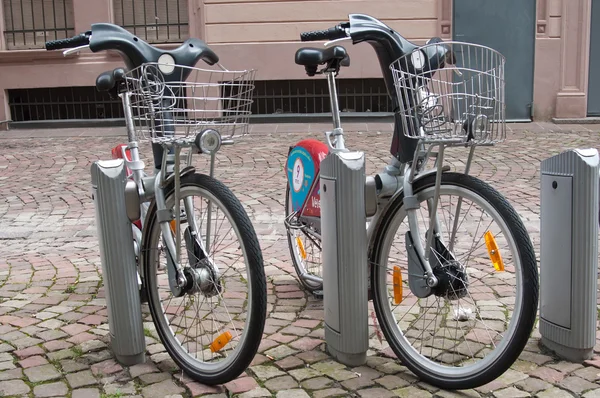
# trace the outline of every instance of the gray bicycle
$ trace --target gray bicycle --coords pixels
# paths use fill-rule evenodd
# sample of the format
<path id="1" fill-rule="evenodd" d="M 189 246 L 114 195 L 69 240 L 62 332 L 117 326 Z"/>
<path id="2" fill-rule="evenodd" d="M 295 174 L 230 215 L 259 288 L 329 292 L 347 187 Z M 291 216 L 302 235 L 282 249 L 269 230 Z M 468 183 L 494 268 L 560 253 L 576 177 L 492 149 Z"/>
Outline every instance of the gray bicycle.
<path id="1" fill-rule="evenodd" d="M 215 157 L 222 145 L 232 144 L 235 136 L 246 134 L 254 84 L 254 71 L 229 71 L 218 64 L 219 58 L 203 41 L 191 38 L 174 50 L 164 50 L 150 45 L 119 26 L 106 23 L 92 24 L 91 30 L 69 39 L 46 42 L 47 50 L 66 49 L 65 55 L 89 49 L 93 52 L 113 50 L 120 54 L 127 66 L 103 73 L 96 80 L 96 88 L 122 100 L 129 144 L 115 146 L 112 157 L 124 159 L 128 178 L 124 197 L 132 230 L 142 301 L 147 301 L 158 336 L 174 361 L 192 378 L 205 384 L 221 384 L 235 379 L 249 366 L 259 347 L 266 317 L 266 282 L 261 251 L 255 231 L 241 203 L 225 185 L 213 177 Z M 146 175 L 140 152 L 140 141 L 149 142 L 153 151 L 154 174 Z M 192 162 L 192 155 L 197 152 L 210 156 L 209 173 L 198 173 Z M 199 60 L 219 68 L 203 69 L 195 66 Z"/>
<path id="2" fill-rule="evenodd" d="M 335 76 L 350 63 L 345 48 L 335 44 L 344 40 L 370 43 L 375 50 L 395 109 L 395 127 L 391 148 L 391 161 L 380 174 L 367 177 L 365 197 L 367 218 L 367 247 L 370 282 L 369 296 L 373 301 L 377 321 L 372 338 L 376 338 L 380 326 L 388 345 L 407 367 L 426 382 L 444 389 L 469 389 L 490 382 L 507 370 L 520 355 L 534 326 L 538 300 L 538 273 L 534 249 L 523 222 L 508 201 L 489 184 L 468 174 L 476 148 L 502 142 L 506 136 L 504 109 L 504 57 L 493 49 L 469 43 L 447 42 L 435 37 L 423 46 L 415 45 L 381 22 L 367 15 L 351 14 L 348 21 L 326 30 L 302 33 L 302 41 L 330 40 L 324 48 L 308 47 L 296 51 L 295 63 L 304 66 L 309 76 L 324 74 L 328 79 L 334 130 L 326 133 L 326 143 L 311 139 L 302 140 L 291 147 L 287 158 L 286 219 L 290 252 L 300 283 L 309 291 L 321 290 L 322 286 L 320 185 L 319 178 L 320 162 L 332 151 L 347 151 L 340 119 Z M 463 172 L 452 172 L 444 162 L 446 150 L 452 147 L 468 150 Z"/>

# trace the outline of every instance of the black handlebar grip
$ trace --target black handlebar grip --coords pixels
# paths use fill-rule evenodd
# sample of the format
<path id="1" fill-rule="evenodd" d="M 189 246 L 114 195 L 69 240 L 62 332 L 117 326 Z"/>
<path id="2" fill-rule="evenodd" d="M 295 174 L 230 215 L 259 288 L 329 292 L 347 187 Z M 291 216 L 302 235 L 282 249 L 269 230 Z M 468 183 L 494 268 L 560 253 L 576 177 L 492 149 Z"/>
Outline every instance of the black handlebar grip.
<path id="1" fill-rule="evenodd" d="M 301 33 L 300 38 L 301 36 L 301 41 L 310 41 L 333 40 L 338 39 L 346 37 L 346 33 L 344 29 L 339 26 L 335 26 L 326 30 L 314 31 L 305 32 Z"/>
<path id="2" fill-rule="evenodd" d="M 82 34 L 72 37 L 73 38 L 60 39 L 46 42 L 45 45 L 46 50 L 54 50 L 72 48 L 80 46 L 89 44 L 89 36 L 83 32 Z"/>

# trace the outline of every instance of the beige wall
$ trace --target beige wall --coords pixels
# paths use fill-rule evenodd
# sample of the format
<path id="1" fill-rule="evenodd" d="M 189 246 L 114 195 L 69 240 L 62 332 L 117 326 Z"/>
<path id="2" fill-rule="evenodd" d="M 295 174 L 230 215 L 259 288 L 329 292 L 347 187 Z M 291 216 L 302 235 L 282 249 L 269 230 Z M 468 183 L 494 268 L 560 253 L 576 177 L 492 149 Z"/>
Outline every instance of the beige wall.
<path id="1" fill-rule="evenodd" d="M 301 31 L 327 28 L 347 19 L 348 13 L 365 13 L 380 19 L 410 39 L 419 43 L 433 36 L 451 39 L 452 0 L 303 0 L 299 1 L 281 0 L 189 0 L 189 34 L 206 40 L 220 56 L 223 64 L 231 69 L 258 68 L 257 79 L 306 79 L 303 68 L 293 64 L 294 53 L 301 45 L 319 45 L 315 43 L 299 43 L 298 38 Z M 587 81 L 591 0 L 538 0 L 534 89 L 534 111 L 536 120 L 547 120 L 553 117 L 584 117 L 587 109 Z M 98 74 L 121 64 L 115 55 L 83 53 L 64 58 L 60 52 L 47 52 L 43 50 L 4 50 L 4 39 L 0 36 L 0 89 L 93 85 Z M 112 0 L 73 0 L 75 32 L 86 31 L 93 22 L 113 21 Z M 343 70 L 341 77 L 352 78 L 380 77 L 380 71 L 372 49 L 368 44 L 347 45 L 352 61 L 352 67 Z M 8 118 L 5 95 L 1 92 L 0 121 Z"/>
<path id="2" fill-rule="evenodd" d="M 546 120 L 553 118 L 582 118 L 587 116 L 587 95 L 588 87 L 591 4 L 592 0 L 537 0 L 536 54 L 535 58 L 534 91 L 534 105 L 535 119 Z"/>

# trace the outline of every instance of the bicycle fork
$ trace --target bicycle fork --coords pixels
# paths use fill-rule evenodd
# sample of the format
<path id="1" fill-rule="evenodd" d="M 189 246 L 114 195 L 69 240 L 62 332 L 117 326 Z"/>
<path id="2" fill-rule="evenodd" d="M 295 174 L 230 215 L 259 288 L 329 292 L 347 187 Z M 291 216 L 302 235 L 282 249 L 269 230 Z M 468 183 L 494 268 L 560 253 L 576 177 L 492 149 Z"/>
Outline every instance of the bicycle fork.
<path id="1" fill-rule="evenodd" d="M 206 237 L 202 236 L 201 230 L 196 222 L 193 197 L 188 196 L 183 199 L 183 210 L 181 206 L 181 178 L 195 171 L 191 165 L 191 150 L 188 155 L 187 166 L 181 170 L 181 152 L 182 146 L 179 144 L 165 145 L 161 170 L 156 176 L 154 181 L 157 216 L 167 253 L 167 272 L 171 291 L 176 298 L 188 292 L 195 292 L 199 290 L 208 295 L 214 295 L 220 293 L 220 287 L 217 282 L 220 278 L 219 269 L 209 255 L 208 247 L 210 247 L 211 202 L 208 205 L 208 213 Z M 188 225 L 184 231 L 184 243 L 186 247 L 189 265 L 184 265 L 181 254 L 181 230 L 182 220 Z M 167 205 L 164 190 L 172 182 L 174 186 L 173 194 L 174 200 L 172 211 Z M 173 156 L 173 172 L 168 174 L 167 167 L 167 158 Z M 169 155 L 167 149 L 173 149 L 174 155 Z M 210 163 L 215 163 L 213 157 Z"/>

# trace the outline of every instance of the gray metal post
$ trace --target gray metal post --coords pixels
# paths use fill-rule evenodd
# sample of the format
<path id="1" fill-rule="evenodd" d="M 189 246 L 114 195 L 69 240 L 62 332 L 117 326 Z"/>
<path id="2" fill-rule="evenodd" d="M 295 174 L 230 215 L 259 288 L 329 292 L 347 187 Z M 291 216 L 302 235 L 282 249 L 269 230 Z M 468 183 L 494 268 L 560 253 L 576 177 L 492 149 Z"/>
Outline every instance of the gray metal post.
<path id="1" fill-rule="evenodd" d="M 366 353 L 368 349 L 368 319 L 366 229 L 365 202 L 365 161 L 363 152 L 335 152 L 330 154 L 321 162 L 320 177 L 321 217 L 323 263 L 325 337 L 329 353 L 340 362 L 349 366 L 358 366 L 366 363 Z"/>
<path id="2" fill-rule="evenodd" d="M 145 344 L 139 291 L 131 225 L 126 213 L 125 200 L 126 177 L 124 163 L 121 159 L 94 162 L 91 167 L 93 194 L 96 211 L 96 221 L 108 315 L 111 344 L 111 348 L 118 362 L 127 366 L 145 362 Z"/>
<path id="3" fill-rule="evenodd" d="M 584 149 L 567 151 L 543 161 L 541 167 L 541 203 L 540 320 L 539 328 L 543 344 L 563 358 L 575 362 L 580 362 L 591 357 L 596 341 L 597 299 L 599 182 L 599 170 L 600 158 L 597 149 Z"/>

